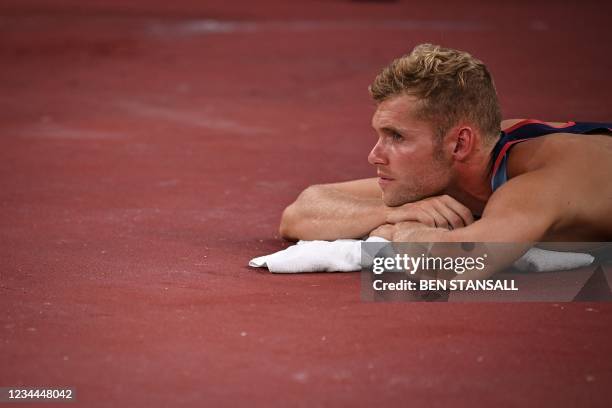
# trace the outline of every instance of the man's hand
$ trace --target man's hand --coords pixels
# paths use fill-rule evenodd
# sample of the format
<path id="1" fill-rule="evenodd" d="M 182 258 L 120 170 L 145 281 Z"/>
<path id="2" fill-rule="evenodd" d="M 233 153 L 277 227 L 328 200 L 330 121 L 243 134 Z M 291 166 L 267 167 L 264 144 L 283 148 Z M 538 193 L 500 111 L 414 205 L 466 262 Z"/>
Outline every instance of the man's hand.
<path id="1" fill-rule="evenodd" d="M 393 236 L 392 240 L 398 242 L 429 242 L 428 233 L 433 232 L 449 232 L 445 229 L 441 230 L 418 222 L 410 221 L 412 222 L 402 222 L 395 225 Z"/>
<path id="2" fill-rule="evenodd" d="M 474 222 L 471 211 L 465 206 L 453 198 L 447 195 L 442 195 L 428 198 L 416 202 L 408 203 L 398 207 L 389 207 L 386 223 L 392 224 L 396 224 L 407 221 L 415 221 L 429 227 L 436 228 L 455 229 L 465 227 Z"/>
<path id="3" fill-rule="evenodd" d="M 389 241 L 392 241 L 395 230 L 395 225 L 391 224 L 384 224 L 371 231 L 369 235 L 371 237 L 378 237 L 383 238 Z"/>
<path id="4" fill-rule="evenodd" d="M 412 221 L 407 221 L 394 224 L 384 224 L 380 226 L 374 230 L 369 234 L 370 237 L 374 236 L 384 238 L 390 241 L 395 241 L 402 240 L 402 238 L 409 238 L 411 233 L 416 230 L 423 229 L 431 229 L 428 226 L 418 222 Z"/>

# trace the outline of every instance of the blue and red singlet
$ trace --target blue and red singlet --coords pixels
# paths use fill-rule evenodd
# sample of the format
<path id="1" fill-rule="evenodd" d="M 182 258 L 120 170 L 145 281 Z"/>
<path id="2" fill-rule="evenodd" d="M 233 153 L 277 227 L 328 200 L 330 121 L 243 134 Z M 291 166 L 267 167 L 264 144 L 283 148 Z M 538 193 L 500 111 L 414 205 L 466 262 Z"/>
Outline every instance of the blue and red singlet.
<path id="1" fill-rule="evenodd" d="M 492 168 L 491 185 L 493 192 L 507 181 L 507 163 L 508 155 L 512 147 L 521 142 L 537 137 L 553 133 L 589 134 L 604 133 L 608 133 L 612 132 L 612 123 L 568 122 L 559 126 L 552 126 L 542 121 L 530 119 L 525 119 L 515 124 L 509 128 L 501 132 L 500 138 L 494 148 L 492 155 Z"/>

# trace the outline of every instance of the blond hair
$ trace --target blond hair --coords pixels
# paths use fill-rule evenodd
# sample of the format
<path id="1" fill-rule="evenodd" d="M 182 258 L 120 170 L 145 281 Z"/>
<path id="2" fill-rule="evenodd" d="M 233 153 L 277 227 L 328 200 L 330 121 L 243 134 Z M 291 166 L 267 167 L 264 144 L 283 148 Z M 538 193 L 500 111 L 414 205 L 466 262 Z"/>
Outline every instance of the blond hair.
<path id="1" fill-rule="evenodd" d="M 433 126 L 435 134 L 441 139 L 449 129 L 460 121 L 465 120 L 477 126 L 484 136 L 485 142 L 495 140 L 500 134 L 501 113 L 494 84 L 491 75 L 484 64 L 467 53 L 430 44 L 422 44 L 415 47 L 411 53 L 395 60 L 380 73 L 369 88 L 370 93 L 374 100 L 379 103 L 391 97 L 404 94 L 417 97 L 420 101 L 417 111 L 418 118 L 430 122 Z"/>

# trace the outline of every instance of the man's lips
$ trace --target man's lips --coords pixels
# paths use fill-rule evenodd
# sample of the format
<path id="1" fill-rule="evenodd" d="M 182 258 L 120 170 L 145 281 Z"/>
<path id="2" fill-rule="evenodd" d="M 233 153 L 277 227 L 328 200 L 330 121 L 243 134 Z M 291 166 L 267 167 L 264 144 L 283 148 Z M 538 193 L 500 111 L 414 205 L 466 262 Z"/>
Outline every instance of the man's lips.
<path id="1" fill-rule="evenodd" d="M 383 186 L 388 184 L 392 182 L 394 180 L 393 178 L 389 176 L 384 174 L 378 173 L 378 181 L 379 185 Z"/>
<path id="2" fill-rule="evenodd" d="M 381 179 L 390 180 L 388 181 L 394 180 L 393 177 L 390 176 L 386 174 L 382 173 L 377 173 L 377 176 Z"/>

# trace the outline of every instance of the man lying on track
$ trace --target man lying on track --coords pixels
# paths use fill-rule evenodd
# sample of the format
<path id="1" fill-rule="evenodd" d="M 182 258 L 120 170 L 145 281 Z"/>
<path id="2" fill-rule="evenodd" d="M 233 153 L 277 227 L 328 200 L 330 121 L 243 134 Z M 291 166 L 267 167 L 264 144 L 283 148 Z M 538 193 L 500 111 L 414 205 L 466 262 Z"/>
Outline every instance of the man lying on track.
<path id="1" fill-rule="evenodd" d="M 375 235 L 402 242 L 475 242 L 608 241 L 612 235 L 612 124 L 571 122 L 550 123 L 533 120 L 501 120 L 500 108 L 492 78 L 485 65 L 465 52 L 424 44 L 417 47 L 408 55 L 394 61 L 377 76 L 369 90 L 378 106 L 371 121 L 379 139 L 367 158 L 377 169 L 377 178 L 308 187 L 283 213 L 279 232 L 285 239 L 328 240 Z M 517 259 L 522 253 L 518 249 L 510 258 Z"/>

